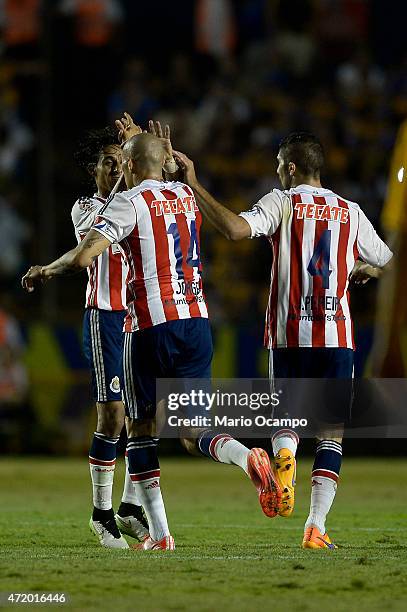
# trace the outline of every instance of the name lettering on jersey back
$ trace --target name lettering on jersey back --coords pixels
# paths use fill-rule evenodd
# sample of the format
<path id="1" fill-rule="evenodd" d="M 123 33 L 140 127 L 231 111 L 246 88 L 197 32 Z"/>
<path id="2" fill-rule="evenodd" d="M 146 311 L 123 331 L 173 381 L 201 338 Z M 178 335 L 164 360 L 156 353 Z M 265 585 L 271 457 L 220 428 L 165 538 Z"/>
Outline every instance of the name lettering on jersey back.
<path id="1" fill-rule="evenodd" d="M 332 206 L 325 204 L 303 203 L 298 203 L 294 206 L 297 213 L 297 219 L 306 219 L 330 221 L 337 221 L 341 223 L 347 223 L 349 219 L 349 210 L 345 208 L 337 206 Z"/>
<path id="2" fill-rule="evenodd" d="M 178 214 L 192 212 L 196 212 L 199 210 L 194 197 L 192 196 L 186 196 L 186 197 L 174 199 L 175 200 L 156 200 L 152 201 L 151 205 L 155 210 L 156 216 L 160 216 L 163 214 Z"/>

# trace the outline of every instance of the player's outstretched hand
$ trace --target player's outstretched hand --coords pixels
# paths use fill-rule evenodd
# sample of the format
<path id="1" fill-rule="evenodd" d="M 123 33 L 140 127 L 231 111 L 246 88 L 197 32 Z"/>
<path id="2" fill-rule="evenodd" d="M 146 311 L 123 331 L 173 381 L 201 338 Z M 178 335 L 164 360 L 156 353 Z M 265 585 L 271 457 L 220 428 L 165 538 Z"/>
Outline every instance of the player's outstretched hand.
<path id="1" fill-rule="evenodd" d="M 39 282 L 44 282 L 44 279 L 42 275 L 42 266 L 36 265 L 29 268 L 28 272 L 22 277 L 21 284 L 24 289 L 29 292 L 34 291 L 35 284 Z"/>
<path id="2" fill-rule="evenodd" d="M 378 270 L 372 266 L 359 260 L 356 261 L 353 269 L 349 276 L 349 281 L 357 285 L 363 285 L 367 283 L 371 278 L 378 278 Z"/>
<path id="3" fill-rule="evenodd" d="M 135 124 L 130 114 L 125 111 L 122 118 L 115 121 L 115 125 L 119 131 L 118 136 L 119 142 L 122 144 L 134 136 L 143 132 L 141 127 Z"/>
<path id="4" fill-rule="evenodd" d="M 164 171 L 168 174 L 173 174 L 178 171 L 178 167 L 174 158 L 173 154 L 173 150 L 171 140 L 170 125 L 166 124 L 163 131 L 160 121 L 149 120 L 149 132 L 155 136 L 161 139 L 165 147 L 166 155 L 166 159 L 164 167 Z"/>
<path id="5" fill-rule="evenodd" d="M 174 157 L 184 173 L 184 181 L 192 187 L 198 183 L 196 175 L 193 161 L 187 157 L 184 153 L 174 150 L 173 153 Z"/>

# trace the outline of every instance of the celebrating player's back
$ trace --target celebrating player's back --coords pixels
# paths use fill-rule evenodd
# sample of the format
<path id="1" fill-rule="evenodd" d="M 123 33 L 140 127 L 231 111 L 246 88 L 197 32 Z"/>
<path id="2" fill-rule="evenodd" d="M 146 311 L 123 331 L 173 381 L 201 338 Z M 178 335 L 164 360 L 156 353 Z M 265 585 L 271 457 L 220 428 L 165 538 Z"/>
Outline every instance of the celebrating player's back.
<path id="1" fill-rule="evenodd" d="M 348 294 L 349 277 L 359 256 L 373 266 L 383 267 L 391 257 L 391 252 L 379 237 L 358 204 L 345 200 L 328 189 L 304 184 L 285 191 L 275 190 L 264 196 L 250 211 L 239 214 L 249 223 L 252 237 L 267 236 L 273 248 L 272 280 L 266 319 L 265 343 L 268 348 L 285 347 L 329 347 L 354 349 L 353 329 Z"/>
<path id="2" fill-rule="evenodd" d="M 170 321 L 199 317 L 208 318 L 208 313 L 202 289 L 199 237 L 201 218 L 191 188 L 179 182 L 163 182 L 155 180 L 145 180 L 138 185 L 117 195 L 100 210 L 94 227 L 108 239 L 119 243 L 126 254 L 130 269 L 128 284 L 128 314 L 126 318 L 125 331 L 135 331 Z"/>

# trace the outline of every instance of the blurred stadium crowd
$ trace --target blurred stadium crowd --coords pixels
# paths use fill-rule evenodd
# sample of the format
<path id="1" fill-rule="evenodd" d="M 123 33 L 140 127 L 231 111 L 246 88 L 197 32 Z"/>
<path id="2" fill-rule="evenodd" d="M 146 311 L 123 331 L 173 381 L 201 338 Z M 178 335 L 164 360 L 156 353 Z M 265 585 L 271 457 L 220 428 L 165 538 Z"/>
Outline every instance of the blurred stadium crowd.
<path id="1" fill-rule="evenodd" d="M 396 133 L 407 114 L 407 54 L 401 16 L 402 3 L 371 0 L 193 0 L 145 3 L 132 0 L 0 0 L 0 272 L 1 294 L 0 331 L 1 379 L 12 361 L 20 372 L 15 390 L 25 389 L 20 364 L 27 324 L 40 320 L 79 326 L 83 304 L 84 278 L 72 279 L 45 289 L 41 298 L 22 295 L 18 278 L 28 265 L 45 262 L 75 243 L 69 212 L 76 197 L 92 191 L 72 162 L 76 144 L 85 129 L 111 123 L 126 110 L 143 126 L 151 116 L 171 125 L 174 145 L 194 158 L 199 175 L 210 190 L 236 211 L 247 208 L 272 187 L 278 187 L 275 158 L 280 138 L 296 129 L 312 130 L 321 138 L 327 154 L 323 184 L 360 203 L 371 220 L 379 227 Z M 215 330 L 225 324 L 250 331 L 260 346 L 268 287 L 271 253 L 265 240 L 229 244 L 207 225 L 203 237 L 206 290 Z M 360 372 L 372 344 L 376 287 L 373 283 L 353 294 L 360 350 Z M 8 342 L 3 320 L 16 331 Z"/>

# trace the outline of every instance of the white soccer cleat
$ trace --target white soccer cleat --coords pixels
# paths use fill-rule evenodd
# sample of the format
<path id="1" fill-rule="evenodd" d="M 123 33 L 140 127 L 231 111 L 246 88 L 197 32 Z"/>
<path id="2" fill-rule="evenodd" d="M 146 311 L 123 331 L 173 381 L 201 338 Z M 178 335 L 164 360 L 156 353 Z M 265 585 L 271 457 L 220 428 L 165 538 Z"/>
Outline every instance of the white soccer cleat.
<path id="1" fill-rule="evenodd" d="M 116 513 L 115 519 L 117 526 L 121 533 L 128 535 L 142 542 L 149 536 L 149 532 L 146 527 L 147 523 L 143 517 L 138 518 L 134 516 L 127 516 L 123 517 Z"/>
<path id="2" fill-rule="evenodd" d="M 136 550 L 175 550 L 175 545 L 174 538 L 170 535 L 166 535 L 162 539 L 158 541 L 152 540 L 151 536 L 147 537 L 144 541 L 138 544 L 133 545 L 132 548 Z"/>
<path id="3" fill-rule="evenodd" d="M 121 549 L 129 549 L 129 545 L 125 539 L 120 533 L 114 518 L 108 520 L 103 522 L 95 520 L 91 517 L 89 522 L 89 526 L 92 533 L 98 538 L 101 545 L 108 548 Z"/>

